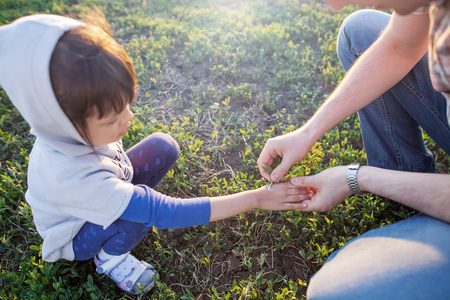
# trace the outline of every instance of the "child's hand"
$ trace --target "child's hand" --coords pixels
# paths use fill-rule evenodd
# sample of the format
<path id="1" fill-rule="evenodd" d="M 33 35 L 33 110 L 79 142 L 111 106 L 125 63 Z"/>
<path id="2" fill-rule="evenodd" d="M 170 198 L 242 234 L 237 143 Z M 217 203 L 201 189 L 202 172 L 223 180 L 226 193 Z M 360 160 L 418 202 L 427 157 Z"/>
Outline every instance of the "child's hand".
<path id="1" fill-rule="evenodd" d="M 274 183 L 269 191 L 267 186 L 254 190 L 258 205 L 258 209 L 269 210 L 287 210 L 300 209 L 304 207 L 302 201 L 311 199 L 314 193 L 310 189 L 306 187 L 298 187 L 294 185 L 289 182 L 283 182 L 279 183 Z"/>
<path id="2" fill-rule="evenodd" d="M 250 190 L 234 194 L 214 197 L 210 198 L 211 212 L 210 221 L 215 221 L 227 218 L 246 211 L 257 208 L 264 210 L 290 210 L 306 208 L 306 204 L 302 202 L 306 200 L 310 200 L 314 193 L 307 187 L 298 187 L 289 182 L 283 182 L 279 183 L 274 183 L 269 191 L 267 186 L 265 186 L 255 190 Z"/>

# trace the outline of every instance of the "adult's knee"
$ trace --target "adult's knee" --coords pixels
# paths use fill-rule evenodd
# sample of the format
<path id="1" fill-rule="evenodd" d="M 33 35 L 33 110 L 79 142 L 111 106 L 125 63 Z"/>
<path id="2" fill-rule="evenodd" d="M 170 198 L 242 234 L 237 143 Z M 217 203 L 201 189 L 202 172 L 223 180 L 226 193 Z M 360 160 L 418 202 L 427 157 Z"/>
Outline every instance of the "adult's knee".
<path id="1" fill-rule="evenodd" d="M 332 254 L 323 267 L 314 275 L 309 284 L 307 294 L 308 299 L 408 299 L 447 299 L 450 292 L 448 281 L 450 277 L 450 225 L 422 214 L 403 221 L 370 231 L 351 241 L 346 245 Z"/>
<path id="2" fill-rule="evenodd" d="M 347 71 L 358 57 L 363 53 L 377 40 L 381 33 L 387 25 L 390 19 L 390 15 L 376 10 L 364 9 L 355 12 L 346 17 L 340 28 L 337 41 L 337 54 L 343 67 Z"/>

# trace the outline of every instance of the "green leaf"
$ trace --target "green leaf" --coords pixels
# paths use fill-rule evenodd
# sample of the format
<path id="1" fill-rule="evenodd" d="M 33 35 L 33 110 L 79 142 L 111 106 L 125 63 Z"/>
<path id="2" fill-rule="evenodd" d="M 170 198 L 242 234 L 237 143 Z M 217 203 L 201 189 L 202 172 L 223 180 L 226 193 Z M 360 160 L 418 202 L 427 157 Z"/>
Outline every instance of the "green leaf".
<path id="1" fill-rule="evenodd" d="M 263 166 L 262 168 L 268 173 L 271 174 L 272 170 L 269 169 Z"/>

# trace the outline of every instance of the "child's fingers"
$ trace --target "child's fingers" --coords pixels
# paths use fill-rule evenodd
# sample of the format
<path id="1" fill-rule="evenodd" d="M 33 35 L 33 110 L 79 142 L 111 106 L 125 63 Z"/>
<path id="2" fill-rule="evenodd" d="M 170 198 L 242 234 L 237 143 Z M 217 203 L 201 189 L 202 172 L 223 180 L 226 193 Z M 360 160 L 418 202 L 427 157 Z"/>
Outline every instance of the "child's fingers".
<path id="1" fill-rule="evenodd" d="M 295 186 L 290 184 L 290 185 L 285 188 L 288 190 L 289 190 L 306 191 L 304 190 L 308 191 L 311 189 L 307 187 L 301 187 Z"/>
<path id="2" fill-rule="evenodd" d="M 313 187 L 309 187 L 299 186 L 293 184 L 289 181 L 286 181 L 282 182 L 275 183 L 273 184 L 278 185 L 282 186 L 287 189 L 292 190 L 290 189 L 297 190 L 307 190 L 313 192 L 317 192 L 317 189 Z"/>
<path id="3" fill-rule="evenodd" d="M 302 202 L 306 200 L 310 200 L 313 196 L 312 194 L 294 194 L 296 195 L 291 195 L 287 197 L 285 201 L 287 202 L 294 203 Z"/>
<path id="4" fill-rule="evenodd" d="M 296 202 L 286 203 L 285 205 L 285 209 L 288 210 L 298 210 L 305 211 L 306 208 L 307 210 L 307 203 L 304 203 L 307 201 L 303 201 L 301 202 Z"/>
<path id="5" fill-rule="evenodd" d="M 308 187 L 307 189 L 314 193 L 317 193 L 318 189 L 314 187 Z"/>
<path id="6" fill-rule="evenodd" d="M 314 194 L 315 193 L 306 188 L 290 188 L 286 190 L 286 195 L 289 196 L 295 197 L 296 196 L 303 196 L 307 195 L 310 199 Z"/>
<path id="7" fill-rule="evenodd" d="M 310 189 L 303 187 L 298 187 L 293 185 L 288 181 L 286 182 L 275 183 L 271 186 L 271 190 L 279 195 L 281 201 L 286 202 L 297 202 L 306 200 L 311 198 L 315 195 Z"/>
<path id="8" fill-rule="evenodd" d="M 298 195 L 309 194 L 314 194 L 311 190 L 303 188 L 299 188 L 295 189 L 290 189 L 286 190 L 286 193 L 289 195 L 293 195 L 300 194 Z"/>

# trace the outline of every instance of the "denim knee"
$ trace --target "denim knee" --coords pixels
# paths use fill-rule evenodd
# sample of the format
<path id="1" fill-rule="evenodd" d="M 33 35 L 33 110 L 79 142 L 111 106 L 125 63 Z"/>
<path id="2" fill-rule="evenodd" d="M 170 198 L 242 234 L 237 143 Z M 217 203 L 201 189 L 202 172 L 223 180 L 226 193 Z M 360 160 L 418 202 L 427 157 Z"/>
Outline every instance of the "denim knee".
<path id="1" fill-rule="evenodd" d="M 403 221 L 370 231 L 351 241 L 331 255 L 321 270 L 314 275 L 309 284 L 307 293 L 308 299 L 346 299 L 447 299 L 450 294 L 450 287 L 448 283 L 450 279 L 450 224 L 446 223 L 424 215 L 419 215 Z"/>
<path id="2" fill-rule="evenodd" d="M 389 14 L 375 10 L 368 9 L 364 9 L 355 12 L 346 17 L 340 28 L 337 41 L 337 54 L 342 65 L 346 71 L 351 67 L 355 60 L 371 46 L 378 38 L 389 22 L 391 16 Z"/>

